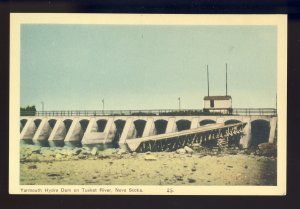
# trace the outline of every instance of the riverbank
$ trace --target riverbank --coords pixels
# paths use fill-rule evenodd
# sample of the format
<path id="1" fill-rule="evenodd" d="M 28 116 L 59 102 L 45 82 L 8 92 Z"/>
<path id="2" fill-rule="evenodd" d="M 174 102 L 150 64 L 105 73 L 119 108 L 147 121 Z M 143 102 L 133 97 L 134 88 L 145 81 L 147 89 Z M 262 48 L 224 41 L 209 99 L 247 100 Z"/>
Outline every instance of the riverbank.
<path id="1" fill-rule="evenodd" d="M 277 173 L 277 158 L 273 155 L 265 155 L 261 152 L 235 149 L 229 149 L 224 151 L 194 147 L 178 150 L 174 152 L 140 153 L 129 153 L 121 149 L 111 149 L 100 151 L 96 149 L 80 148 L 57 148 L 41 147 L 21 145 L 20 172 L 20 184 L 23 185 L 276 185 Z"/>

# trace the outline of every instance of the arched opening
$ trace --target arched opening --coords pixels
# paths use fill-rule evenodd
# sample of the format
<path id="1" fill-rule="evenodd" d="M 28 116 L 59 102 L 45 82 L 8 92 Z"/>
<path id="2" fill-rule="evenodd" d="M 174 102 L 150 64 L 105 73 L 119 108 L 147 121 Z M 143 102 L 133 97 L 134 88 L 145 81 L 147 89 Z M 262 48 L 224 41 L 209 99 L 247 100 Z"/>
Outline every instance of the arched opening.
<path id="1" fill-rule="evenodd" d="M 269 138 L 270 128 L 270 124 L 268 121 L 262 120 L 256 120 L 251 122 L 251 146 L 257 146 L 258 144 L 268 142 Z"/>
<path id="2" fill-rule="evenodd" d="M 51 128 L 52 129 L 53 129 L 57 121 L 54 119 L 52 119 L 48 121 L 49 125 Z"/>
<path id="3" fill-rule="evenodd" d="M 69 130 L 72 123 L 72 120 L 71 119 L 67 119 L 63 121 L 65 126 L 66 134 L 67 134 Z"/>
<path id="4" fill-rule="evenodd" d="M 134 137 L 138 138 L 142 137 L 146 124 L 146 121 L 144 120 L 137 120 L 135 121 L 134 122 L 135 129 L 136 131 L 136 136 Z"/>
<path id="5" fill-rule="evenodd" d="M 209 119 L 205 119 L 199 122 L 200 126 L 204 126 L 210 124 L 215 124 L 216 122 L 216 121 Z"/>
<path id="6" fill-rule="evenodd" d="M 181 131 L 190 129 L 191 125 L 191 121 L 187 120 L 180 120 L 176 122 L 178 132 L 179 131 Z"/>
<path id="7" fill-rule="evenodd" d="M 83 119 L 85 120 L 81 120 L 80 122 L 82 134 L 84 134 L 86 130 L 89 123 L 89 120 Z"/>
<path id="8" fill-rule="evenodd" d="M 225 121 L 226 122 L 223 124 L 228 125 L 239 123 L 241 123 L 241 121 L 233 119 Z"/>
<path id="9" fill-rule="evenodd" d="M 166 131 L 167 126 L 168 122 L 169 121 L 163 120 L 157 120 L 153 123 L 155 123 L 156 134 L 164 134 Z"/>
<path id="10" fill-rule="evenodd" d="M 41 122 L 41 119 L 37 119 L 35 120 L 34 121 L 34 122 L 36 129 L 38 128 Z"/>
<path id="11" fill-rule="evenodd" d="M 107 120 L 106 120 L 100 119 L 102 120 L 98 120 L 97 123 L 97 132 L 104 132 L 107 122 Z"/>
<path id="12" fill-rule="evenodd" d="M 20 132 L 22 132 L 22 131 L 25 126 L 27 122 L 27 119 L 22 119 L 20 122 Z"/>
<path id="13" fill-rule="evenodd" d="M 124 120 L 116 120 L 115 122 L 114 120 L 115 127 L 116 125 L 116 130 L 114 138 L 112 142 L 113 147 L 118 148 L 119 146 L 119 141 L 125 125 L 126 121 Z"/>

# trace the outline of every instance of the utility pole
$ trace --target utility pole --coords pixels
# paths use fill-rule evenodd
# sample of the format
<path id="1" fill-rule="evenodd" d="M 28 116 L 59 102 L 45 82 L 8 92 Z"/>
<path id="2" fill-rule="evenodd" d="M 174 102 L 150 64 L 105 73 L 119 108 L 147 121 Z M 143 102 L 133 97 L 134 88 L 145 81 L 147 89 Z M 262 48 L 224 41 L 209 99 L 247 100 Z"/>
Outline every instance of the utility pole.
<path id="1" fill-rule="evenodd" d="M 41 102 L 42 106 L 42 111 L 44 111 L 44 102 L 43 101 Z"/>
<path id="2" fill-rule="evenodd" d="M 178 97 L 179 107 L 179 112 L 181 109 L 181 99 L 182 98 Z"/>
<path id="3" fill-rule="evenodd" d="M 209 95 L 209 75 L 208 64 L 207 67 L 207 78 L 208 92 L 208 97 Z"/>
<path id="4" fill-rule="evenodd" d="M 104 99 L 102 99 L 102 109 L 104 115 Z"/>

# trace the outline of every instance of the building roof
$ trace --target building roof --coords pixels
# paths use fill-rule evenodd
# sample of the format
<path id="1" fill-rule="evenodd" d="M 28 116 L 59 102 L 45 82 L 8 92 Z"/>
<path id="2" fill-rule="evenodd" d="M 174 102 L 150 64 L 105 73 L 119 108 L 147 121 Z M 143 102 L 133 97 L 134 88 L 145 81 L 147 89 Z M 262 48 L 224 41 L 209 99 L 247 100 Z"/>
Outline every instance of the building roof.
<path id="1" fill-rule="evenodd" d="M 204 100 L 228 100 L 232 99 L 231 96 L 227 95 L 229 96 L 206 96 L 205 95 Z"/>

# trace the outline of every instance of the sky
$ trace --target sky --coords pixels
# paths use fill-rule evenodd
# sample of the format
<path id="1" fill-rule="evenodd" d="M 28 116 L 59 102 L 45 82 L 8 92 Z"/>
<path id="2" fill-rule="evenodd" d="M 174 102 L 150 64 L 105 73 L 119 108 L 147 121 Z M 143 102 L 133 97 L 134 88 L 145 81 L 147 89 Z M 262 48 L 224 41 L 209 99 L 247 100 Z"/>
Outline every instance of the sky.
<path id="1" fill-rule="evenodd" d="M 225 95 L 225 62 L 228 67 L 228 94 L 232 96 L 233 108 L 274 108 L 276 104 L 277 41 L 277 30 L 275 26 L 218 26 L 118 25 L 74 25 L 52 24 L 21 24 L 21 108 L 30 105 L 35 105 L 37 110 L 41 110 L 43 101 L 45 110 L 102 110 L 102 99 L 105 99 L 105 110 L 172 109 L 178 109 L 178 97 L 181 97 L 181 109 L 203 109 L 203 97 L 207 95 L 207 87 L 206 66 L 209 66 L 210 88 L 210 95 Z"/>

